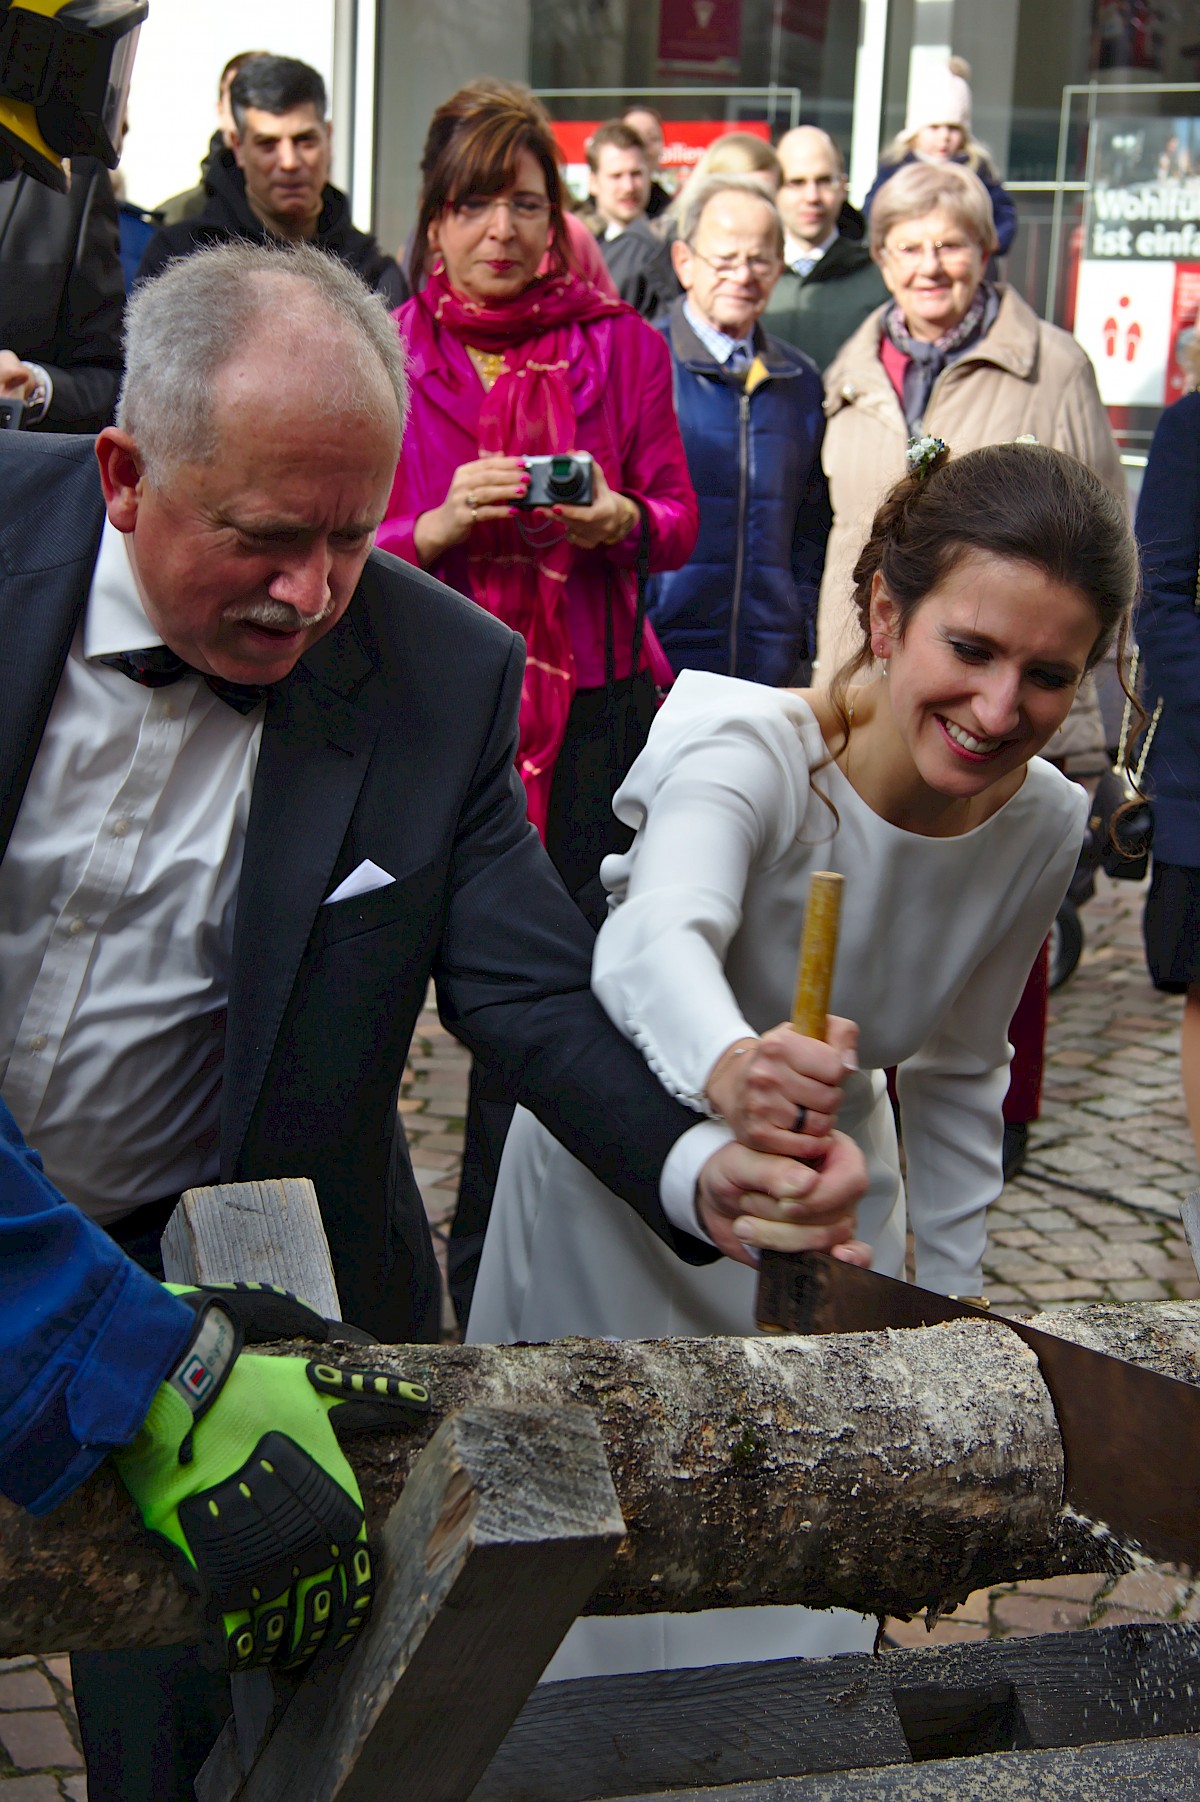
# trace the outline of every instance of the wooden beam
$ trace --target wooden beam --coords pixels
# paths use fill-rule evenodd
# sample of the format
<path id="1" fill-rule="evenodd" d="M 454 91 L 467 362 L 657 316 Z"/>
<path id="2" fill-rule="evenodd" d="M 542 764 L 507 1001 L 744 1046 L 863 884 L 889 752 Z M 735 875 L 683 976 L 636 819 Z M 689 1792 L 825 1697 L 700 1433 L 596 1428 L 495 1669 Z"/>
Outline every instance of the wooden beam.
<path id="1" fill-rule="evenodd" d="M 305 1680 L 246 1777 L 230 1786 L 231 1750 L 227 1733 L 196 1789 L 206 1802 L 366 1802 L 393 1795 L 433 1802 L 464 1802 L 624 1536 L 624 1526 L 596 1425 L 584 1408 L 534 1409 L 518 1407 L 468 1407 L 443 1424 L 418 1461 L 383 1530 L 379 1586 L 368 1628 L 340 1667 Z"/>
<path id="2" fill-rule="evenodd" d="M 1200 1793 L 1200 1739 L 1190 1736 L 1047 1751 L 1020 1751 L 925 1762 L 914 1767 L 791 1778 L 730 1787 L 627 1793 L 619 1802 L 1101 1802 L 1181 1802 Z"/>
<path id="3" fill-rule="evenodd" d="M 594 1802 L 638 1790 L 671 1792 L 697 1785 L 722 1786 L 824 1772 L 908 1766 L 913 1759 L 997 1749 L 1050 1748 L 1188 1732 L 1200 1732 L 1200 1638 L 1192 1628 L 1153 1623 L 991 1642 L 809 1660 L 787 1660 L 545 1684 L 531 1694 L 470 1802 Z"/>
<path id="4" fill-rule="evenodd" d="M 177 1282 L 213 1282 L 244 1281 L 272 1283 L 295 1292 L 326 1319 L 340 1319 L 341 1313 L 330 1253 L 313 1184 L 306 1178 L 285 1178 L 192 1189 L 184 1193 L 163 1234 L 163 1258 L 169 1280 Z"/>

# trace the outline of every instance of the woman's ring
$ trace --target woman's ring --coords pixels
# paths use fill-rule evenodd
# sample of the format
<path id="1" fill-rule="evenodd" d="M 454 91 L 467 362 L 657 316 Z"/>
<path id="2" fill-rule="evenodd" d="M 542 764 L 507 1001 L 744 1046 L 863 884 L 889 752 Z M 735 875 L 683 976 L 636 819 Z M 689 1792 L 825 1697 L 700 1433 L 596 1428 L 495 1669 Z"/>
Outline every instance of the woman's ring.
<path id="1" fill-rule="evenodd" d="M 477 499 L 473 491 L 469 491 L 466 496 L 467 503 L 473 514 L 477 511 L 478 503 Z"/>
<path id="2" fill-rule="evenodd" d="M 792 1130 L 796 1134 L 804 1133 L 807 1116 L 807 1109 L 803 1106 L 798 1108 L 795 1121 Z"/>

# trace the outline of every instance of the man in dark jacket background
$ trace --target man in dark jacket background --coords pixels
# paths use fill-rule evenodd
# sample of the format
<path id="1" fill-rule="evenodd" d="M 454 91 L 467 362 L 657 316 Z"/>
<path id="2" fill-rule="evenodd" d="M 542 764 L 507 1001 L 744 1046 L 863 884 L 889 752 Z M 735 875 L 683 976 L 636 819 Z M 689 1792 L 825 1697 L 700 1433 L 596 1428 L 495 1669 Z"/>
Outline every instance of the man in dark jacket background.
<path id="1" fill-rule="evenodd" d="M 645 318 L 654 320 L 679 294 L 666 247 L 648 226 L 646 210 L 651 188 L 650 160 L 644 142 L 633 128 L 621 120 L 611 120 L 600 126 L 587 145 L 589 205 L 579 211 L 596 236 L 617 293 Z"/>
<path id="2" fill-rule="evenodd" d="M 859 216 L 846 206 L 846 176 L 841 152 L 831 136 L 815 127 L 802 126 L 787 132 L 776 147 L 784 175 L 777 202 L 785 229 L 784 268 L 764 314 L 767 327 L 776 336 L 806 352 L 822 371 L 871 311 L 888 299 L 888 290 L 864 243 L 847 230 L 849 220 Z"/>
<path id="3" fill-rule="evenodd" d="M 330 184 L 331 126 L 326 117 L 326 89 L 321 75 L 309 65 L 293 58 L 259 55 L 246 60 L 233 79 L 230 95 L 235 130 L 229 147 L 205 164 L 208 203 L 199 215 L 159 231 L 148 246 L 138 272 L 139 281 L 159 271 L 167 261 L 206 245 L 239 238 L 257 242 L 308 242 L 343 261 L 394 307 L 408 297 L 408 286 L 395 260 L 382 251 L 373 237 L 352 225 L 348 197 Z"/>
<path id="4" fill-rule="evenodd" d="M 696 668 L 775 685 L 806 683 L 811 673 L 816 604 L 831 519 L 828 492 L 820 461 L 824 426 L 822 382 L 809 358 L 766 335 L 759 322 L 782 265 L 783 227 L 775 206 L 754 177 L 713 176 L 689 186 L 672 259 L 685 293 L 661 325 L 672 351 L 676 407 L 693 484 L 700 501 L 700 536 L 686 567 L 653 579 L 649 614 L 674 669 Z"/>

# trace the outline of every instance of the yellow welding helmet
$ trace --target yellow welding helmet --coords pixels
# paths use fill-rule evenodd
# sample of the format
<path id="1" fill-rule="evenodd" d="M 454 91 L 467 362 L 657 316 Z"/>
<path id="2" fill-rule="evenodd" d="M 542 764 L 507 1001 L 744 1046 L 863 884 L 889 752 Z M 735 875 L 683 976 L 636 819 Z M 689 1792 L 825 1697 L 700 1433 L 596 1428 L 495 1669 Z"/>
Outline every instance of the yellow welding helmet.
<path id="1" fill-rule="evenodd" d="M 24 169 L 49 186 L 65 191 L 67 180 L 63 159 L 75 155 L 95 156 L 112 168 L 117 163 L 138 30 L 148 11 L 148 0 L 0 0 L 0 179 Z"/>

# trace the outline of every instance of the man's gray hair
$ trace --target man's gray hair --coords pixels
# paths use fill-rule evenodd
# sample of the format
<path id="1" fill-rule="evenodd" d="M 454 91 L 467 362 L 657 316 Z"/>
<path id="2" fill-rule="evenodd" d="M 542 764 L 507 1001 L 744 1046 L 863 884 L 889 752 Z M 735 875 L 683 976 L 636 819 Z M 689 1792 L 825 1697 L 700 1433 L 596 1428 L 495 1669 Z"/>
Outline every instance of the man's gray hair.
<path id="1" fill-rule="evenodd" d="M 753 175 L 729 174 L 714 174 L 689 181 L 684 191 L 679 221 L 679 236 L 689 247 L 693 247 L 703 213 L 710 201 L 725 192 L 748 194 L 766 205 L 774 221 L 777 253 L 782 256 L 784 245 L 784 227 L 773 196 L 763 180 Z"/>
<path id="2" fill-rule="evenodd" d="M 405 354 L 385 301 L 339 260 L 307 245 L 271 247 L 238 242 L 204 248 L 170 263 L 161 274 L 136 287 L 125 312 L 125 368 L 116 422 L 135 439 L 149 483 L 160 488 L 181 464 L 213 461 L 220 447 L 213 399 L 219 374 L 264 327 L 277 337 L 304 336 L 307 359 L 294 378 L 298 384 L 311 379 L 314 413 L 358 412 L 392 428 L 394 402 L 402 435 L 408 402 Z"/>

